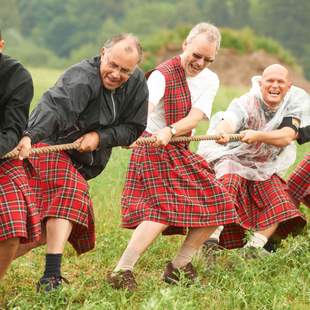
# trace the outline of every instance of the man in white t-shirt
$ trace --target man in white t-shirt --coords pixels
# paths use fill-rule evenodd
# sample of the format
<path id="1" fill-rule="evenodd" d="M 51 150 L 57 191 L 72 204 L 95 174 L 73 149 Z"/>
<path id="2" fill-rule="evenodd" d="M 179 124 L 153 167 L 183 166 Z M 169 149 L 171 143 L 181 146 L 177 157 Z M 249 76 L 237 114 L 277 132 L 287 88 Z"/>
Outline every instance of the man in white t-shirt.
<path id="1" fill-rule="evenodd" d="M 219 79 L 216 73 L 205 67 L 200 73 L 192 77 L 187 75 L 186 79 L 189 89 L 191 95 L 192 107 L 197 109 L 204 113 L 204 119 L 210 119 L 214 99 L 219 87 Z M 160 71 L 156 70 L 150 74 L 148 79 L 149 97 L 149 114 L 146 131 L 150 133 L 154 133 L 163 128 L 166 127 L 165 113 L 164 108 L 164 99 L 163 101 L 166 85 L 164 76 Z"/>
<path id="2" fill-rule="evenodd" d="M 202 23 L 195 26 L 189 34 L 183 44 L 183 53 L 161 64 L 149 75 L 148 86 L 150 95 L 149 100 L 149 115 L 147 127 L 143 135 L 156 137 L 156 142 L 152 145 L 147 145 L 135 148 L 132 155 L 122 198 L 122 227 L 135 229 L 131 239 L 119 262 L 108 280 L 114 288 L 120 288 L 134 290 L 137 285 L 132 272 L 134 265 L 142 254 L 161 232 L 168 234 L 189 232 L 176 257 L 167 265 L 163 275 L 163 281 L 170 283 L 177 283 L 180 279 L 180 271 L 184 272 L 186 280 L 193 281 L 197 276 L 191 261 L 193 256 L 201 246 L 206 236 L 210 236 L 217 226 L 237 222 L 238 217 L 236 213 L 234 203 L 221 184 L 217 182 L 206 161 L 200 156 L 191 152 L 186 143 L 168 144 L 172 136 L 191 135 L 192 131 L 203 118 L 209 118 L 213 101 L 219 85 L 217 75 L 206 68 L 214 59 L 220 44 L 220 34 L 217 28 L 210 24 Z"/>

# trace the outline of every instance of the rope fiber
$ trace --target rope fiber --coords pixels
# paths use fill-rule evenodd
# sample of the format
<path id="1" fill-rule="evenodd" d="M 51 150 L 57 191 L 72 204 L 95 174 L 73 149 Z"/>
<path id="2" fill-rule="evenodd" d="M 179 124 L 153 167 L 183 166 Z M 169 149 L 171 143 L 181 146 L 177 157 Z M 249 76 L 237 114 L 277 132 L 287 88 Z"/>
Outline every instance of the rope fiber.
<path id="1" fill-rule="evenodd" d="M 30 150 L 30 154 L 44 154 L 54 152 L 78 149 L 80 145 L 77 141 L 72 143 L 46 146 L 38 148 L 33 148 Z M 187 136 L 174 137 L 170 140 L 170 144 L 189 142 L 196 141 L 218 140 L 222 135 L 196 135 L 198 136 L 193 136 L 185 137 Z M 156 137 L 145 137 L 139 138 L 135 143 L 140 146 L 155 143 L 156 141 Z M 1 159 L 15 158 L 19 155 L 17 150 L 13 150 L 1 157 Z M 236 141 L 240 141 L 244 135 L 238 134 L 229 134 L 229 141 L 231 142 Z"/>

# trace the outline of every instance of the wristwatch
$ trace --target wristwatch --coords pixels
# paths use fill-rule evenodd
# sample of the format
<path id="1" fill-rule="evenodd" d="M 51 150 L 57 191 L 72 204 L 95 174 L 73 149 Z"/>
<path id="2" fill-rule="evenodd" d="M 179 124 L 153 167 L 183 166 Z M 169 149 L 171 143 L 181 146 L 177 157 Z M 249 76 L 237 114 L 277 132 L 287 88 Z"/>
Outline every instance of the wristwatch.
<path id="1" fill-rule="evenodd" d="M 170 128 L 172 136 L 176 135 L 177 131 L 175 127 L 171 125 L 168 125 L 169 129 Z"/>
<path id="2" fill-rule="evenodd" d="M 26 130 L 24 131 L 23 132 L 22 137 L 26 137 L 25 136 L 30 138 L 32 141 L 32 136 L 30 132 Z"/>

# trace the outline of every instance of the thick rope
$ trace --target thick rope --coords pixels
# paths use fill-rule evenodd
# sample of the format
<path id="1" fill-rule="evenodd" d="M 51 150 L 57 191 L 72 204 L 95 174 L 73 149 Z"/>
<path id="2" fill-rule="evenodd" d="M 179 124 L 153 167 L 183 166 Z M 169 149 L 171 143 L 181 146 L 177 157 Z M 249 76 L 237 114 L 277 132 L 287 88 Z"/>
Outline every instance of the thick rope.
<path id="1" fill-rule="evenodd" d="M 35 154 L 44 154 L 54 152 L 70 150 L 78 149 L 81 144 L 77 142 L 73 142 L 73 143 L 57 145 L 46 146 L 38 148 L 32 148 L 30 151 L 30 155 Z M 218 140 L 222 135 L 198 135 L 194 136 L 187 137 L 183 136 L 177 137 L 172 138 L 169 143 L 174 144 L 174 143 L 189 142 L 195 141 L 214 140 Z M 142 146 L 142 145 L 151 144 L 156 142 L 156 137 L 146 137 L 140 138 L 136 141 L 137 145 Z M 13 150 L 1 157 L 1 159 L 16 158 L 19 152 L 17 150 Z M 239 134 L 229 134 L 229 141 L 240 141 L 244 135 Z"/>
<path id="2" fill-rule="evenodd" d="M 81 144 L 77 142 L 73 142 L 73 143 L 57 145 L 51 145 L 38 148 L 33 148 L 30 150 L 30 154 L 42 154 L 54 152 L 70 150 L 78 149 L 80 145 Z M 18 155 L 19 151 L 15 150 L 13 150 L 4 155 L 1 159 L 16 158 Z"/>
<path id="3" fill-rule="evenodd" d="M 185 137 L 187 136 L 174 137 L 171 139 L 169 143 L 174 144 L 174 143 L 187 142 L 198 141 L 213 140 L 217 140 L 221 138 L 221 135 L 196 135 L 198 136 L 193 136 Z M 156 137 L 152 136 L 154 137 L 147 137 L 139 138 L 136 142 L 138 146 L 154 143 L 156 142 Z M 239 141 L 243 138 L 243 134 L 229 134 L 229 140 L 230 142 L 235 141 Z"/>

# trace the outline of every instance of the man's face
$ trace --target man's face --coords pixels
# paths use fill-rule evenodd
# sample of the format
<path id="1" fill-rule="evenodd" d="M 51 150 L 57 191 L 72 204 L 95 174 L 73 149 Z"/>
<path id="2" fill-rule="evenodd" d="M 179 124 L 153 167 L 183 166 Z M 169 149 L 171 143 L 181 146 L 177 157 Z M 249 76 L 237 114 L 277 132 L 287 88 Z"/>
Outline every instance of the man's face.
<path id="1" fill-rule="evenodd" d="M 184 70 L 187 76 L 193 77 L 200 73 L 204 69 L 214 61 L 216 53 L 216 42 L 211 43 L 207 41 L 205 34 L 201 34 L 197 36 L 189 43 L 185 42 L 183 44 L 183 53 L 181 56 L 181 63 Z"/>
<path id="2" fill-rule="evenodd" d="M 267 105 L 273 108 L 277 107 L 283 100 L 291 85 L 288 79 L 288 73 L 286 69 L 282 67 L 276 66 L 270 68 L 270 70 L 266 69 L 263 74 L 262 78 L 260 82 L 260 87 L 263 98 Z"/>
<path id="3" fill-rule="evenodd" d="M 122 41 L 117 43 L 110 48 L 102 50 L 101 59 L 100 71 L 102 82 L 106 89 L 113 90 L 118 88 L 127 81 L 135 69 L 137 65 L 138 61 L 138 54 L 134 48 L 133 49 L 134 51 L 129 52 L 124 49 L 128 46 L 128 43 Z"/>

